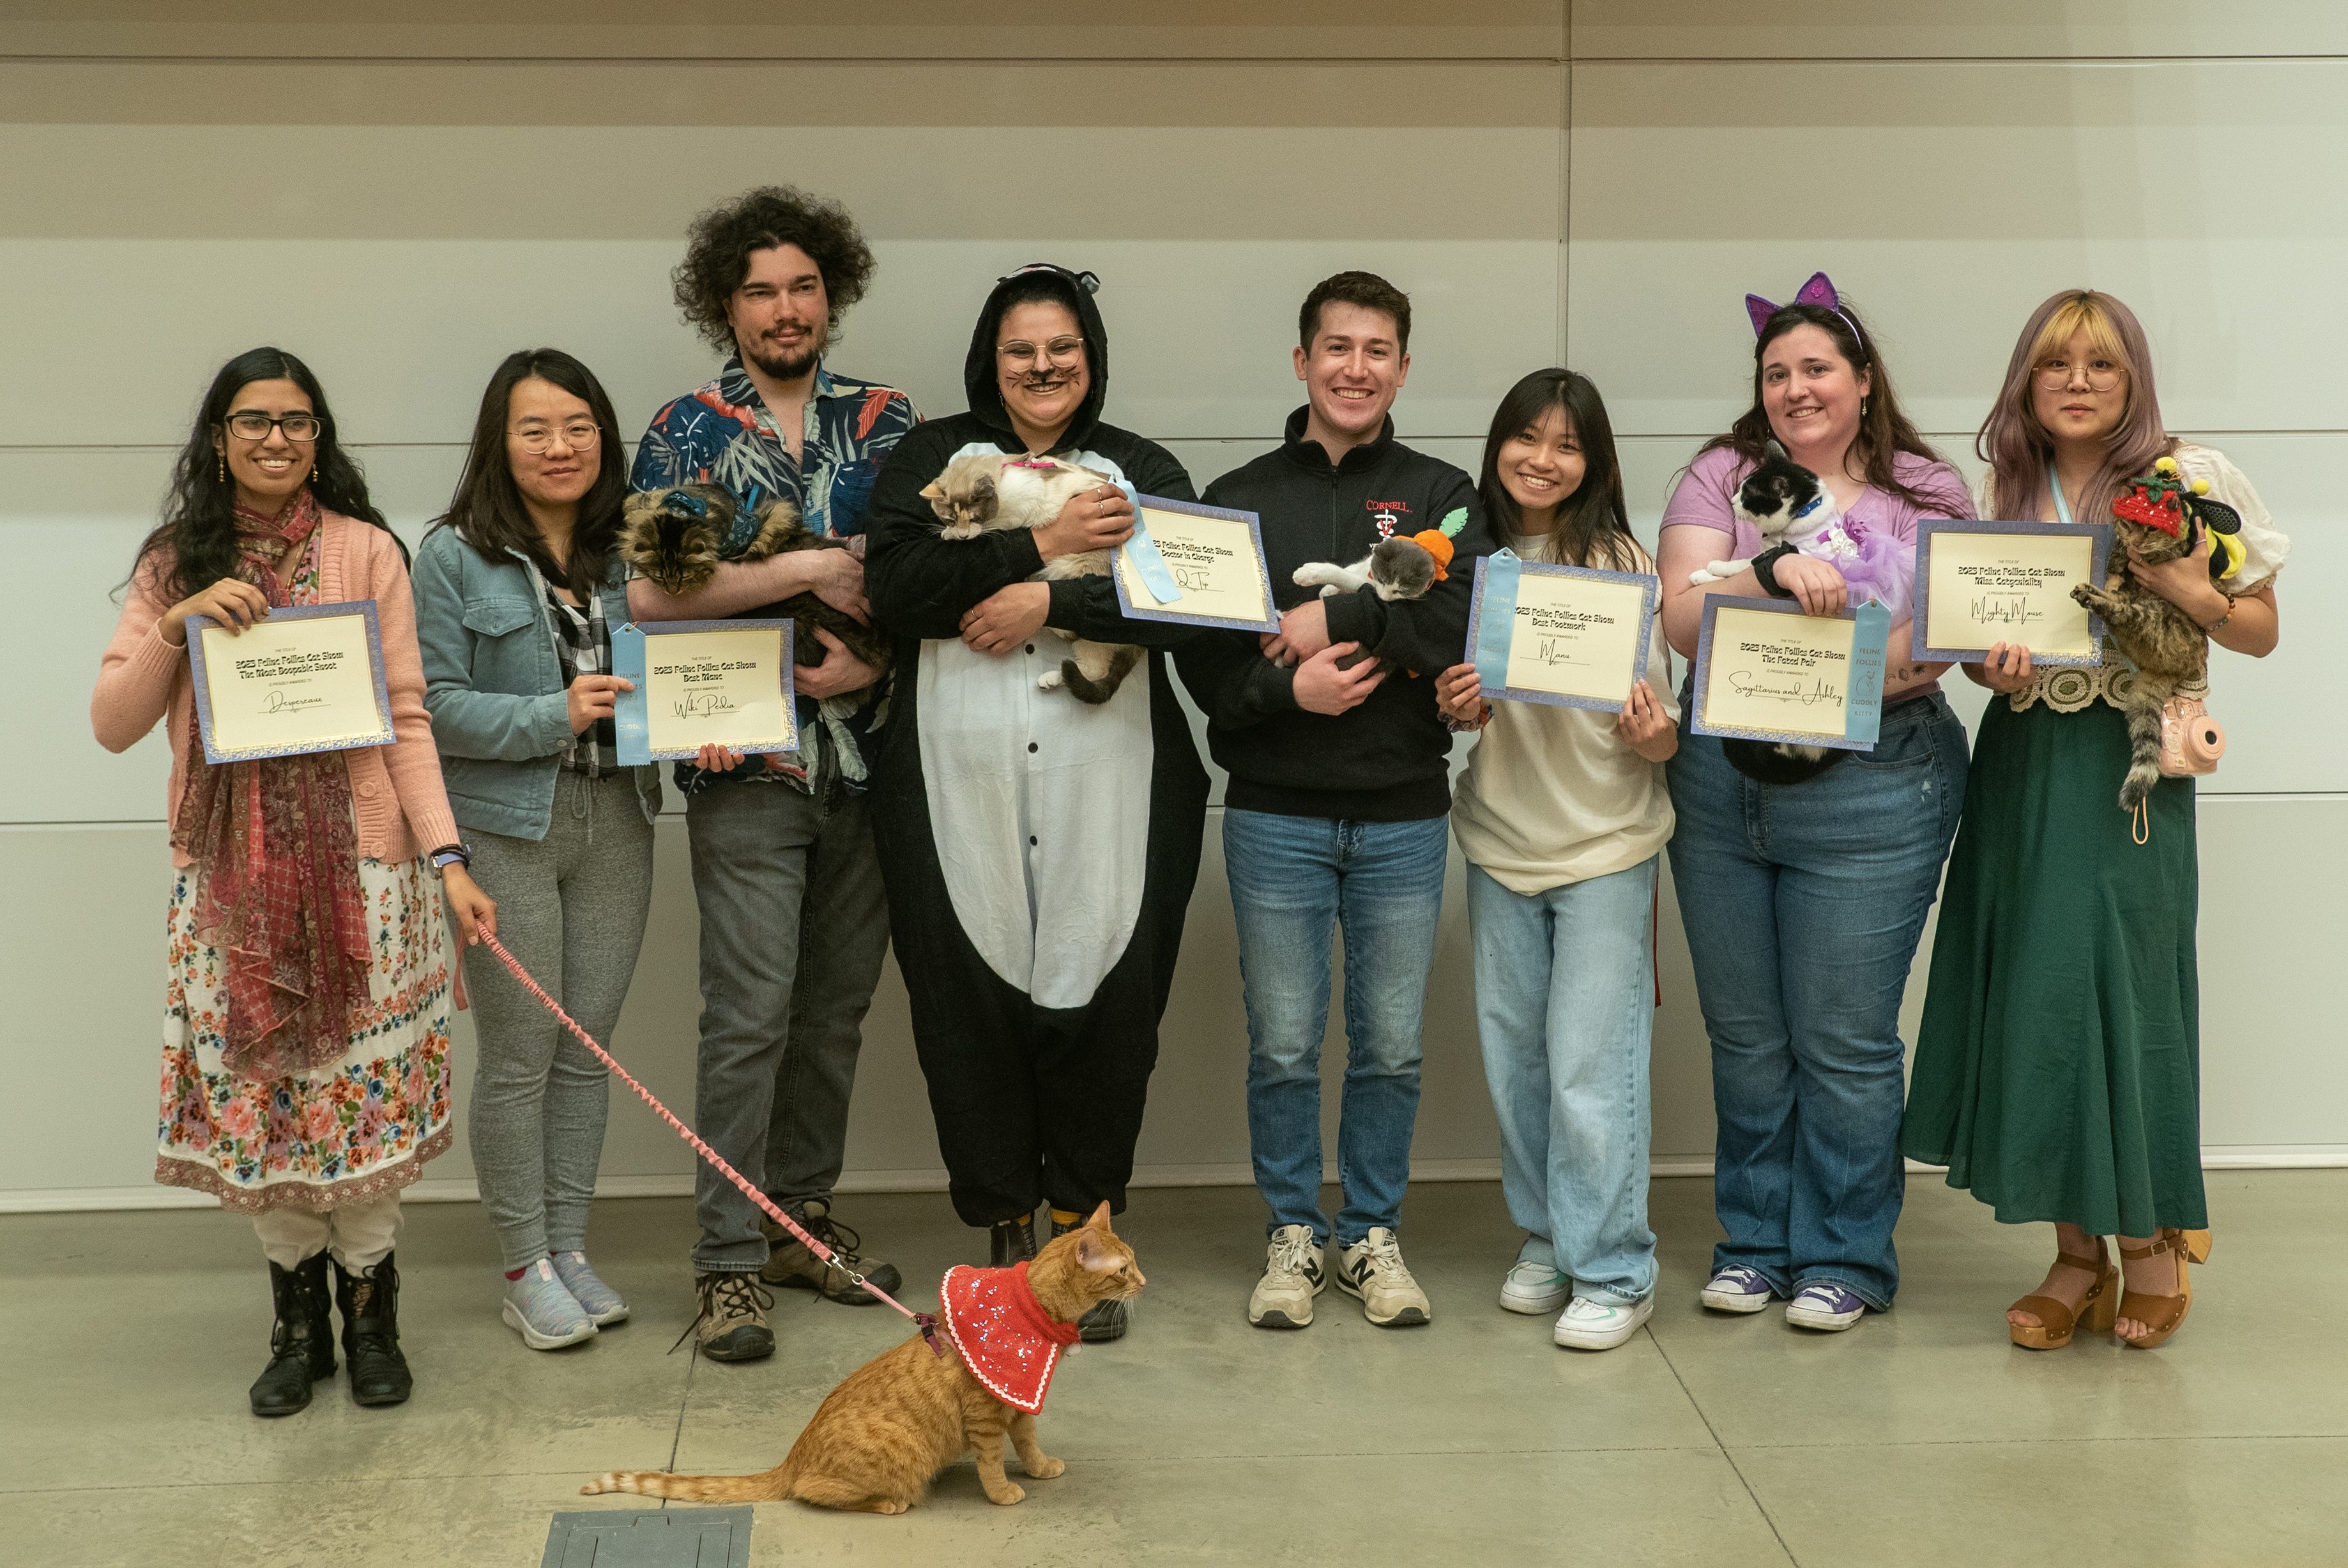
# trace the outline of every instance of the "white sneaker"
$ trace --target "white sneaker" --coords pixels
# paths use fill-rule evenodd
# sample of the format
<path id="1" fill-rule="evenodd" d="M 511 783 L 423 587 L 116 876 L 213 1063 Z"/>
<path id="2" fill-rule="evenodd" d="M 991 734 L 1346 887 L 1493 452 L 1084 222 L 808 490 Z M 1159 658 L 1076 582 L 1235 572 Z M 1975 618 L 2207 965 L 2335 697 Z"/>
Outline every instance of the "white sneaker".
<path id="1" fill-rule="evenodd" d="M 1341 1289 L 1363 1301 L 1366 1320 L 1377 1326 L 1421 1326 L 1431 1321 L 1431 1305 L 1401 1257 L 1394 1231 L 1385 1227 L 1373 1227 L 1361 1243 L 1341 1249 L 1337 1283 Z"/>
<path id="2" fill-rule="evenodd" d="M 1505 1310 L 1527 1315 L 1546 1315 L 1566 1305 L 1571 1294 L 1571 1279 L 1550 1265 L 1520 1260 L 1511 1266 L 1504 1279 L 1499 1292 L 1499 1305 Z"/>
<path id="3" fill-rule="evenodd" d="M 1558 1346 L 1590 1350 L 1607 1350 L 1627 1342 L 1652 1315 L 1654 1301 L 1652 1295 L 1630 1307 L 1605 1304 L 1578 1295 L 1573 1297 L 1555 1324 L 1552 1339 Z"/>
<path id="4" fill-rule="evenodd" d="M 1327 1286 L 1323 1247 L 1316 1243 L 1311 1225 L 1294 1224 L 1276 1228 L 1270 1238 L 1264 1272 L 1251 1294 L 1247 1314 L 1251 1326 L 1272 1328 L 1303 1328 L 1313 1321 L 1314 1297 Z"/>

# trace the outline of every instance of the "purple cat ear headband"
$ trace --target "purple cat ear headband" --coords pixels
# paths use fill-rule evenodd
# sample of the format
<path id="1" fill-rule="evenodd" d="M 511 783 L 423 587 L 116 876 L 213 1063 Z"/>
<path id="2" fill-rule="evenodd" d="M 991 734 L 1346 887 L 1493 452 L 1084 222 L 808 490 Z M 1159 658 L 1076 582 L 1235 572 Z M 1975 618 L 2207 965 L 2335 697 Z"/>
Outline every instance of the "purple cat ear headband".
<path id="1" fill-rule="evenodd" d="M 1855 322 L 1840 306 L 1838 294 L 1826 273 L 1821 271 L 1814 273 L 1802 286 L 1791 303 L 1824 308 L 1841 317 L 1850 328 L 1855 338 L 1864 346 L 1867 339 Z M 1767 321 L 1781 306 L 1748 293 L 1745 301 L 1756 337 L 1765 330 Z"/>

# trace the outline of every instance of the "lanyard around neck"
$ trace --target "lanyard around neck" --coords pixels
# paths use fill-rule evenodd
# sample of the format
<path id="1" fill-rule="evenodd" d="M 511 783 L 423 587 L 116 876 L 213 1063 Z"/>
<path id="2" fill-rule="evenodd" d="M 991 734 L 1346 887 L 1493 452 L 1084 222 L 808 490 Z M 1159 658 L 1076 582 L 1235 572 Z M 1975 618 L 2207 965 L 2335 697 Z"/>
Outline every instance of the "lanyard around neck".
<path id="1" fill-rule="evenodd" d="M 2059 522 L 2065 527 L 2073 526 L 2073 519 L 2061 486 L 2058 470 L 2051 462 L 2048 469 L 2049 482 Z"/>

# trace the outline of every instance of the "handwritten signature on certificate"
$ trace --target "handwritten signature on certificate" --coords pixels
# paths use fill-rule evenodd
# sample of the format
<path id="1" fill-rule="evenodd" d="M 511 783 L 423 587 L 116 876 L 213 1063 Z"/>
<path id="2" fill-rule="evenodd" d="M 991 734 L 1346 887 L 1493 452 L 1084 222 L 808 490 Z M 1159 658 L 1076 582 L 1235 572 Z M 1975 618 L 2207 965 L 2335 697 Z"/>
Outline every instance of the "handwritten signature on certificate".
<path id="1" fill-rule="evenodd" d="M 1727 675 L 1732 691 L 1740 697 L 1814 707 L 1823 703 L 1841 707 L 1845 697 L 1836 685 L 1821 676 L 1814 677 L 1807 684 L 1798 677 L 1775 676 L 1746 671 L 1732 671 Z"/>
<path id="2" fill-rule="evenodd" d="M 735 710 L 736 706 L 724 692 L 687 693 L 672 706 L 673 716 L 681 718 L 704 717 Z"/>

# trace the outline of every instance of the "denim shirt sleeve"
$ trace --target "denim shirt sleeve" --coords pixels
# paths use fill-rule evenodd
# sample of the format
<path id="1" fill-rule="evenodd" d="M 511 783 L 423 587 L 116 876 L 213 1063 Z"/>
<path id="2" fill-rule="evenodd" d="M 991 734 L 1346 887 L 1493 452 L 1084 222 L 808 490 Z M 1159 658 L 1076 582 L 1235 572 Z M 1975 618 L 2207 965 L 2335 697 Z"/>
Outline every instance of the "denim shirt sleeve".
<path id="1" fill-rule="evenodd" d="M 484 645 L 525 628 L 538 633 L 535 615 L 523 624 L 505 624 L 516 616 L 510 602 L 528 603 L 526 585 L 510 594 L 494 594 L 496 569 L 482 561 L 450 528 L 437 529 L 417 552 L 413 575 L 417 632 L 426 680 L 426 700 L 437 748 L 444 756 L 525 762 L 557 755 L 572 742 L 566 692 L 514 690 L 527 683 L 507 671 L 504 678 L 476 678 Z"/>

